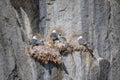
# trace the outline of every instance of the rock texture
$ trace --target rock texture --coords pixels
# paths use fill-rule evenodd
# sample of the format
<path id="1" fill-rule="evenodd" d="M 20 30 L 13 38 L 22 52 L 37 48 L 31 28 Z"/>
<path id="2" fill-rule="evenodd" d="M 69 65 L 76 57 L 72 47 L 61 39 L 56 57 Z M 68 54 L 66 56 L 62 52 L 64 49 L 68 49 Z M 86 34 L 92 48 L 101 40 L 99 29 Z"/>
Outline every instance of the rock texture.
<path id="1" fill-rule="evenodd" d="M 118 0 L 18 0 L 0 0 L 0 75 L 0 80 L 114 80 L 119 80 L 120 72 L 120 35 L 119 37 L 120 31 L 120 1 Z M 32 34 L 40 33 L 42 37 L 47 38 L 47 37 L 53 29 L 55 29 L 60 32 L 67 38 L 68 42 L 70 42 L 73 44 L 77 44 L 76 40 L 79 35 L 81 35 L 87 39 L 94 47 L 95 49 L 94 54 L 96 58 L 97 59 L 95 59 L 88 54 L 86 53 L 79 52 L 75 52 L 73 53 L 62 57 L 64 61 L 64 66 L 62 67 L 66 70 L 61 70 L 53 65 L 54 64 L 42 64 L 28 57 L 25 53 L 25 46 L 28 41 L 28 37 L 31 37 L 31 33 Z"/>

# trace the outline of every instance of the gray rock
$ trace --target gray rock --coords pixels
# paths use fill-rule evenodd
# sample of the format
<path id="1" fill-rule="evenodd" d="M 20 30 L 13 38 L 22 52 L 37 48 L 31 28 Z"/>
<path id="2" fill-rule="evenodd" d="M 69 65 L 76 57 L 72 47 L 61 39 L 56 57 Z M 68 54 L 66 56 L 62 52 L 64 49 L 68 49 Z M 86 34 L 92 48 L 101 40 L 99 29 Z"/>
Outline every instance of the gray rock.
<path id="1" fill-rule="evenodd" d="M 120 35 L 119 37 L 120 31 L 120 1 L 118 0 L 27 0 L 23 1 L 19 0 L 0 0 L 0 75 L 0 80 L 59 80 L 57 79 L 64 80 L 119 80 L 120 74 Z M 76 40 L 81 34 L 89 42 L 93 45 L 95 46 L 96 52 L 94 52 L 95 58 L 97 55 L 97 59 L 95 59 L 88 54 L 87 54 L 80 52 L 74 52 L 71 54 L 64 56 L 63 55 L 64 63 L 64 67 L 65 69 L 61 71 L 56 65 L 51 64 L 46 66 L 46 65 L 40 63 L 35 60 L 30 58 L 25 54 L 25 50 L 24 48 L 28 40 L 27 37 L 30 33 L 34 34 L 37 33 L 41 33 L 42 37 L 47 38 L 53 29 L 55 29 L 66 36 L 68 42 L 70 42 L 74 44 L 77 44 Z M 24 10 L 26 17 L 21 14 L 20 7 Z M 101 60 L 96 60 L 100 57 L 104 58 Z M 50 75 L 49 73 L 49 68 L 51 73 Z M 29 26 L 29 31 L 27 28 Z"/>

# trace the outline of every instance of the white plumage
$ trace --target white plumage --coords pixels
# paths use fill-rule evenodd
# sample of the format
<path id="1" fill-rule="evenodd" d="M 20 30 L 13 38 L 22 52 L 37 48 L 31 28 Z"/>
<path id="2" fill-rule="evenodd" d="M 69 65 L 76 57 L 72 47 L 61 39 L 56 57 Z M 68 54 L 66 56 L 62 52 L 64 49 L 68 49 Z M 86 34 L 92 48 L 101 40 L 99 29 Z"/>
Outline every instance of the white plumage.
<path id="1" fill-rule="evenodd" d="M 52 33 L 56 33 L 56 30 L 53 30 Z"/>
<path id="2" fill-rule="evenodd" d="M 30 41 L 30 45 L 36 45 L 37 39 L 36 35 L 35 37 L 34 35 Z"/>
<path id="3" fill-rule="evenodd" d="M 32 39 L 36 39 L 37 41 L 37 37 L 35 36 L 33 36 Z"/>

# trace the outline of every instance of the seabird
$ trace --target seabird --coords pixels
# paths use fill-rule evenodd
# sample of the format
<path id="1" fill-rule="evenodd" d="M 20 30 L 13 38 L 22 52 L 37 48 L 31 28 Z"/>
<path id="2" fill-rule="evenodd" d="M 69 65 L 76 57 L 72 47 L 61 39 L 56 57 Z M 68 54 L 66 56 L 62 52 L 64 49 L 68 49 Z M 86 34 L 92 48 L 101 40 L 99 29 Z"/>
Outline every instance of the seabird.
<path id="1" fill-rule="evenodd" d="M 79 36 L 77 40 L 80 46 L 81 45 L 87 46 L 87 41 L 81 36 Z"/>
<path id="2" fill-rule="evenodd" d="M 56 30 L 53 30 L 50 36 L 51 37 L 53 41 L 58 40 L 58 33 L 57 35 Z"/>
<path id="3" fill-rule="evenodd" d="M 92 57 L 94 57 L 93 53 L 93 49 L 90 49 L 93 47 L 89 44 L 91 43 L 89 43 L 81 36 L 79 36 L 77 40 L 78 40 L 79 45 L 81 45 L 85 46 L 87 50 L 88 50 Z"/>
<path id="4" fill-rule="evenodd" d="M 35 37 L 34 35 L 30 41 L 30 45 L 36 45 L 37 39 L 36 35 Z"/>
<path id="5" fill-rule="evenodd" d="M 60 33 L 59 32 L 58 37 L 59 41 L 66 41 L 66 38 Z"/>
<path id="6" fill-rule="evenodd" d="M 39 46 L 44 45 L 44 41 L 41 39 L 42 40 L 38 40 L 36 36 L 35 37 L 34 35 L 30 41 L 30 46 L 31 44 L 33 49 L 33 46 Z"/>

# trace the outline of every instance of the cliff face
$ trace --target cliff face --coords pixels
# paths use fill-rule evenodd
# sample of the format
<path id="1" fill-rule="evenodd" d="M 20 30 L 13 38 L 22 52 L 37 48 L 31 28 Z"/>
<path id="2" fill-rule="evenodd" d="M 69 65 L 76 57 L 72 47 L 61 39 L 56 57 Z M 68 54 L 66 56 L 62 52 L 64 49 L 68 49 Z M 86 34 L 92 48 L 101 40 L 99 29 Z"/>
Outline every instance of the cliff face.
<path id="1" fill-rule="evenodd" d="M 118 0 L 19 0 L 21 1 L 15 0 L 1 0 L 0 3 L 0 75 L 0 80 L 59 80 L 114 80 L 119 80 L 120 72 L 120 66 L 119 68 L 120 62 L 120 35 L 119 37 L 120 31 L 120 1 Z M 92 57 L 87 54 L 83 54 L 80 52 L 75 52 L 66 56 L 63 57 L 64 62 L 64 66 L 66 69 L 66 71 L 59 71 L 55 66 L 54 68 L 52 64 L 42 64 L 26 56 L 25 52 L 25 48 L 24 48 L 28 40 L 31 36 L 31 34 L 33 34 L 40 33 L 45 39 L 47 35 L 48 36 L 53 29 L 55 29 L 64 34 L 70 43 L 77 44 L 76 40 L 79 35 L 83 35 L 95 48 L 94 54 L 97 58 L 98 59 L 93 59 Z M 49 73 L 49 68 L 51 72 L 51 74 L 49 74 Z M 100 58 L 105 58 L 103 59 Z"/>

